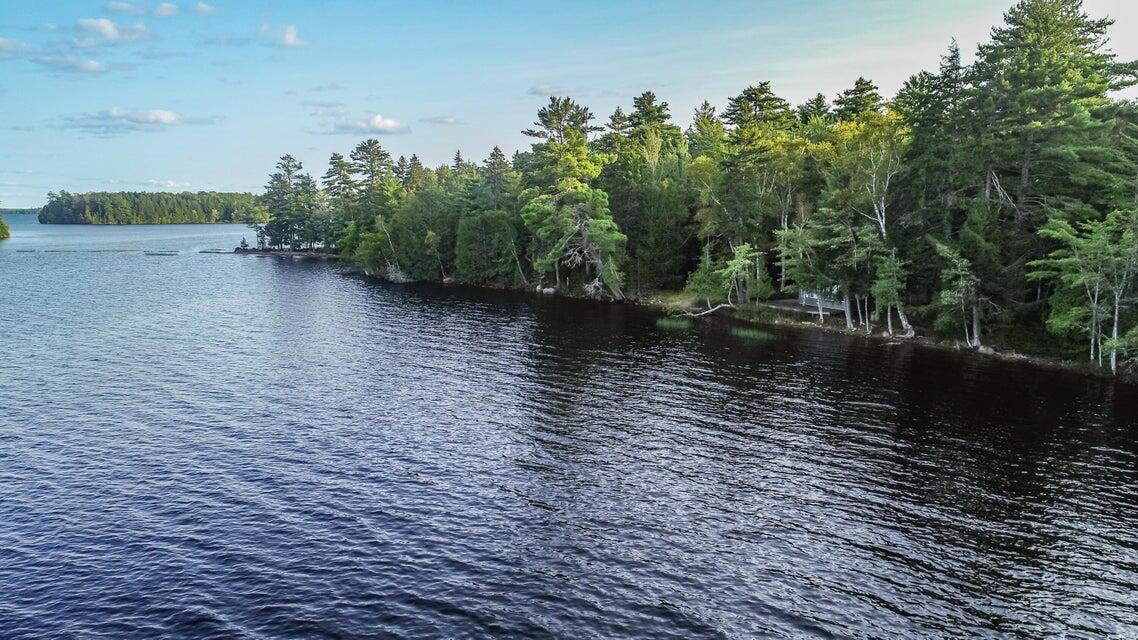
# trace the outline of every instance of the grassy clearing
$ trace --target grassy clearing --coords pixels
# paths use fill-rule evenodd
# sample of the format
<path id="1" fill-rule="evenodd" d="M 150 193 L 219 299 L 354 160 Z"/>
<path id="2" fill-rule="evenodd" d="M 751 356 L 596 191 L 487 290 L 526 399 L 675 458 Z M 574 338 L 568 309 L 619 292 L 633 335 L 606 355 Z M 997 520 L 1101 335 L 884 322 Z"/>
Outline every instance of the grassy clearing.
<path id="1" fill-rule="evenodd" d="M 656 303 L 665 310 L 673 312 L 680 311 L 686 311 L 694 307 L 700 307 L 703 303 L 696 296 L 690 293 L 682 291 L 661 291 L 654 294 L 654 298 Z"/>

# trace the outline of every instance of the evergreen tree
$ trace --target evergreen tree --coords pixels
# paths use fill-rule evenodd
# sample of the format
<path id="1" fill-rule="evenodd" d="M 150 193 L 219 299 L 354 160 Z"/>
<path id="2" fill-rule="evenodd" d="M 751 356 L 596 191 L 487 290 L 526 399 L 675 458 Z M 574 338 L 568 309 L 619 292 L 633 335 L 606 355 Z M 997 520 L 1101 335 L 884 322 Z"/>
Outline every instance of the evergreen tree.
<path id="1" fill-rule="evenodd" d="M 818 118 L 827 121 L 832 119 L 832 115 L 829 104 L 824 95 L 819 93 L 812 98 L 797 107 L 797 114 L 800 124 L 808 124 L 814 118 Z"/>
<path id="2" fill-rule="evenodd" d="M 705 100 L 695 111 L 692 123 L 685 133 L 691 157 L 695 158 L 706 156 L 716 161 L 721 160 L 726 151 L 727 141 L 726 129 L 721 119 L 717 117 L 714 107 Z"/>
<path id="3" fill-rule="evenodd" d="M 723 111 L 723 120 L 734 127 L 736 131 L 745 130 L 755 125 L 768 125 L 778 128 L 789 128 L 796 120 L 788 102 L 773 93 L 768 82 L 763 82 L 757 85 L 747 87 L 740 95 L 729 99 L 727 108 Z"/>
<path id="4" fill-rule="evenodd" d="M 483 163 L 482 175 L 484 192 L 486 196 L 488 208 L 493 209 L 507 209 L 510 196 L 516 182 L 513 170 L 499 146 L 495 146 L 492 150 L 490 155 Z"/>
<path id="5" fill-rule="evenodd" d="M 360 176 L 360 182 L 364 190 L 378 189 L 381 185 L 384 179 L 392 175 L 393 166 L 390 154 L 384 150 L 378 140 L 372 138 L 359 143 L 350 154 L 352 173 Z"/>
<path id="6" fill-rule="evenodd" d="M 357 196 L 358 188 L 352 176 L 352 165 L 339 153 L 332 153 L 329 162 L 329 168 L 322 178 L 324 189 L 335 207 L 345 211 L 354 202 Z"/>
<path id="7" fill-rule="evenodd" d="M 881 110 L 883 99 L 875 85 L 863 77 L 859 77 L 855 82 L 854 86 L 842 92 L 834 101 L 834 114 L 836 119 L 846 121 L 852 120 L 867 112 Z"/>
<path id="8" fill-rule="evenodd" d="M 394 167 L 393 172 L 395 176 L 404 187 L 408 185 L 411 179 L 411 165 L 405 156 L 400 155 Z"/>

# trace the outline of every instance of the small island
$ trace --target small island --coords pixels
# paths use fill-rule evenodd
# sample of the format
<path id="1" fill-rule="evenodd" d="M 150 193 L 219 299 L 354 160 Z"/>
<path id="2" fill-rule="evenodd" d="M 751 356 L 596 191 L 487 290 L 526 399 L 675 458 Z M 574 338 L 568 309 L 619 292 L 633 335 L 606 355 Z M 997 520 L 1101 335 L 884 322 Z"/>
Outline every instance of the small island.
<path id="1" fill-rule="evenodd" d="M 61 191 L 47 194 L 48 202 L 38 213 L 39 222 L 45 224 L 82 224 L 105 225 L 154 224 L 248 223 L 254 223 L 268 218 L 264 208 L 258 204 L 253 194 L 225 192 L 187 192 L 177 193 L 155 192 L 96 192 L 77 194 Z"/>

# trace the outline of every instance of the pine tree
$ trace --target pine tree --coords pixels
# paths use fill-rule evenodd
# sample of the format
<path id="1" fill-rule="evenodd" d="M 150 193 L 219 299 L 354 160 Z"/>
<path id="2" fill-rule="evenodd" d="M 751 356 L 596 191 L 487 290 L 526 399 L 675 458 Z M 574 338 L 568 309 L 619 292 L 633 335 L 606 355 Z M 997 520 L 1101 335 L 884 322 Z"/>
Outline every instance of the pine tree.
<path id="1" fill-rule="evenodd" d="M 778 128 L 789 128 L 796 120 L 788 102 L 773 93 L 768 82 L 762 82 L 757 85 L 747 87 L 740 95 L 729 99 L 727 108 L 723 111 L 723 120 L 739 131 L 755 125 L 768 125 Z"/>
<path id="2" fill-rule="evenodd" d="M 692 123 L 685 133 L 691 157 L 695 158 L 706 156 L 717 161 L 721 159 L 726 151 L 727 136 L 725 127 L 721 119 L 717 117 L 714 107 L 705 100 L 695 111 Z"/>
<path id="3" fill-rule="evenodd" d="M 880 110 L 883 103 L 883 99 L 878 91 L 877 86 L 863 77 L 859 77 L 855 82 L 854 86 L 842 92 L 834 101 L 834 115 L 837 120 L 850 121 L 867 112 Z"/>
<path id="4" fill-rule="evenodd" d="M 568 139 L 570 132 L 575 131 L 586 139 L 591 132 L 599 131 L 603 129 L 590 124 L 593 118 L 592 112 L 588 108 L 567 97 L 550 96 L 549 104 L 541 108 L 538 113 L 538 118 L 534 124 L 536 128 L 525 129 L 522 133 L 528 136 L 543 139 L 560 144 L 565 144 Z"/>
<path id="5" fill-rule="evenodd" d="M 516 182 L 516 177 L 510 165 L 500 147 L 495 146 L 492 150 L 490 155 L 483 163 L 482 175 L 483 179 L 483 188 L 488 201 L 488 208 L 497 209 L 502 209 L 506 207 L 512 182 Z"/>
<path id="6" fill-rule="evenodd" d="M 819 93 L 812 98 L 797 107 L 797 115 L 800 123 L 805 124 L 809 123 L 813 118 L 817 118 L 827 121 L 832 120 L 832 115 L 828 101 L 823 94 Z"/>
<path id="7" fill-rule="evenodd" d="M 353 173 L 361 176 L 360 182 L 365 191 L 377 188 L 382 185 L 383 180 L 391 175 L 393 169 L 391 156 L 380 144 L 377 139 L 367 139 L 356 146 L 350 154 L 351 163 Z"/>
<path id="8" fill-rule="evenodd" d="M 395 176 L 405 188 L 411 180 L 411 168 L 410 164 L 405 156 L 400 155 L 393 170 Z"/>
<path id="9" fill-rule="evenodd" d="M 358 188 L 352 176 L 352 166 L 341 153 L 333 153 L 330 158 L 328 170 L 322 178 L 324 189 L 335 206 L 341 209 L 347 208 L 356 199 Z"/>
<path id="10" fill-rule="evenodd" d="M 633 99 L 634 109 L 628 118 L 632 129 L 632 137 L 642 142 L 649 132 L 655 133 L 660 140 L 664 149 L 668 151 L 677 149 L 683 140 L 681 129 L 670 122 L 671 118 L 667 102 L 658 102 L 654 92 L 646 91 Z"/>

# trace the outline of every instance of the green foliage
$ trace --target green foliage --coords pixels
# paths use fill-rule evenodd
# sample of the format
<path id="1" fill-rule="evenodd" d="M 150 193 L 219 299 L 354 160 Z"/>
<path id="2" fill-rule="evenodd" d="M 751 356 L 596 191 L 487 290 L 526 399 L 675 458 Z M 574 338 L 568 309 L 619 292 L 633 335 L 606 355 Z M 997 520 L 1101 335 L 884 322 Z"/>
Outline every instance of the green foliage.
<path id="1" fill-rule="evenodd" d="M 727 132 L 723 122 L 716 114 L 714 107 L 705 100 L 695 111 L 692 123 L 685 133 L 687 139 L 690 156 L 694 158 L 705 157 L 717 162 L 721 160 L 727 151 Z"/>
<path id="2" fill-rule="evenodd" d="M 930 242 L 934 245 L 936 252 L 943 261 L 943 268 L 941 272 L 941 290 L 936 301 L 946 310 L 945 318 L 950 317 L 957 309 L 960 313 L 960 319 L 964 327 L 965 342 L 972 345 L 975 339 L 968 327 L 968 313 L 977 303 L 979 280 L 975 275 L 971 263 L 953 248 L 930 237 Z"/>
<path id="3" fill-rule="evenodd" d="M 525 276 L 521 272 L 519 233 L 516 216 L 507 211 L 495 210 L 463 217 L 458 224 L 455 261 L 455 275 L 461 281 L 474 284 L 489 284 L 499 286 L 514 286 Z"/>
<path id="4" fill-rule="evenodd" d="M 48 194 L 48 203 L 39 211 L 39 222 L 47 224 L 186 224 L 209 223 L 246 223 L 263 221 L 268 218 L 265 209 L 257 203 L 252 194 L 211 192 L 182 193 L 126 192 L 99 192 L 76 194 L 62 191 Z"/>
<path id="5" fill-rule="evenodd" d="M 1088 335 L 1090 340 L 1090 360 L 1101 362 L 1104 349 L 1111 352 L 1112 369 L 1115 364 L 1121 331 L 1119 322 L 1123 306 L 1127 303 L 1135 279 L 1138 275 L 1138 209 L 1125 211 L 1114 211 L 1101 220 L 1074 224 L 1052 217 L 1039 232 L 1041 236 L 1055 241 L 1060 245 L 1045 258 L 1031 262 L 1031 277 L 1055 282 L 1070 293 L 1068 300 L 1082 297 L 1083 303 L 1079 306 L 1069 304 L 1053 306 L 1047 326 L 1058 333 L 1067 333 L 1077 328 Z M 1103 326 L 1108 320 L 1112 322 L 1109 347 L 1103 345 L 1105 333 Z"/>
<path id="6" fill-rule="evenodd" d="M 728 290 L 728 283 L 721 273 L 721 267 L 712 261 L 710 250 L 705 250 L 697 268 L 689 274 L 684 290 L 704 299 L 709 309 L 713 302 L 723 298 Z"/>
<path id="7" fill-rule="evenodd" d="M 789 128 L 796 122 L 794 113 L 787 102 L 773 93 L 769 82 L 762 82 L 757 85 L 747 87 L 740 95 L 729 99 L 727 108 L 723 111 L 723 120 L 734 127 L 734 132 L 740 133 L 761 125 L 777 128 Z"/>
<path id="8" fill-rule="evenodd" d="M 765 269 L 762 263 L 761 254 L 748 244 L 744 243 L 734 247 L 733 254 L 726 264 L 717 274 L 725 284 L 728 303 L 747 303 L 752 295 L 761 299 L 764 293 L 767 297 L 774 291 L 770 289 L 769 280 L 764 281 Z"/>
<path id="9" fill-rule="evenodd" d="M 832 119 L 833 117 L 829 104 L 823 94 L 819 93 L 812 98 L 797 107 L 796 111 L 800 123 L 804 125 L 816 119 L 827 121 Z"/>
<path id="10" fill-rule="evenodd" d="M 510 157 L 497 147 L 481 165 L 456 157 L 435 169 L 424 167 L 415 154 L 393 162 L 376 140 L 363 141 L 346 158 L 333 154 L 320 188 L 286 155 L 261 200 L 273 218 L 263 229 L 277 246 L 333 246 L 378 269 L 418 279 L 449 278 L 496 286 L 528 285 L 530 279 L 566 290 L 616 297 L 681 286 L 710 306 L 726 300 L 736 304 L 802 291 L 846 298 L 867 330 L 884 315 L 890 333 L 894 316 L 910 334 L 907 308 L 923 323 L 957 333 L 979 346 L 982 326 L 1033 347 L 1048 326 L 1061 352 L 1078 333 L 1087 336 L 1093 361 L 1107 352 L 1129 359 L 1133 323 L 1131 255 L 1138 155 L 1138 105 L 1111 96 L 1138 81 L 1138 63 L 1119 61 L 1107 47 L 1110 20 L 1086 17 L 1079 0 L 1020 0 L 968 65 L 953 42 L 935 70 L 917 72 L 889 102 L 863 77 L 829 103 L 820 93 L 794 109 L 765 81 L 745 88 L 718 112 L 708 101 L 698 106 L 684 132 L 672 120 L 668 103 L 651 91 L 641 92 L 598 127 L 589 108 L 567 97 L 551 97 L 526 133 L 534 144 Z"/>
<path id="11" fill-rule="evenodd" d="M 855 82 L 854 86 L 842 92 L 834 101 L 834 114 L 837 120 L 846 121 L 854 120 L 866 114 L 879 111 L 883 103 L 883 99 L 879 93 L 877 86 L 863 77 L 859 77 Z"/>
<path id="12" fill-rule="evenodd" d="M 897 251 L 884 254 L 878 258 L 876 271 L 871 290 L 871 294 L 879 307 L 896 307 L 902 304 L 906 278 L 905 263 L 898 258 Z"/>
<path id="13" fill-rule="evenodd" d="M 579 268 L 583 269 L 585 278 L 584 287 L 586 292 L 595 295 L 604 287 L 616 298 L 623 297 L 624 272 L 620 269 L 627 239 L 613 220 L 608 207 L 608 198 L 604 192 L 579 183 L 568 183 L 565 190 L 558 193 L 541 195 L 530 201 L 522 210 L 522 218 L 535 240 L 534 270 L 539 274 L 554 273 L 557 285 L 561 286 L 563 267 L 566 275 Z"/>

